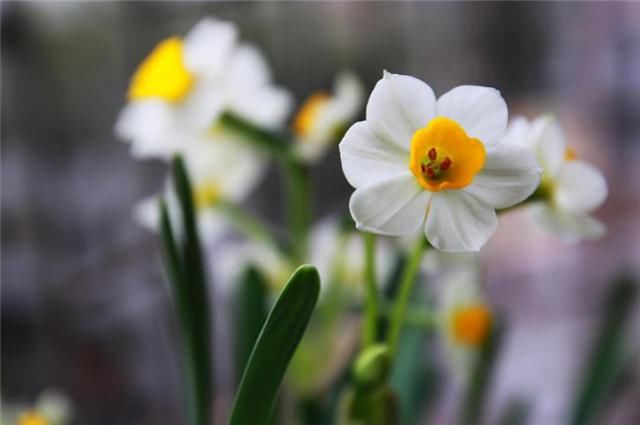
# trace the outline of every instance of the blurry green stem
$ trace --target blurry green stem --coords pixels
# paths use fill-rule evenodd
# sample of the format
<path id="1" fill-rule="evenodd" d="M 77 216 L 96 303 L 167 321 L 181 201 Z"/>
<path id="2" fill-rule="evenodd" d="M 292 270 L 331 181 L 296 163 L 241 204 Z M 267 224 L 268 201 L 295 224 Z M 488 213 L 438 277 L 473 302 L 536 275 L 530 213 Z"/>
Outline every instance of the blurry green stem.
<path id="1" fill-rule="evenodd" d="M 273 234 L 264 224 L 258 221 L 241 208 L 231 202 L 223 201 L 217 201 L 214 206 L 230 220 L 238 231 L 254 241 L 264 243 L 279 251 L 282 250 Z"/>
<path id="2" fill-rule="evenodd" d="M 412 308 L 408 307 L 405 314 L 404 323 L 405 325 L 424 328 L 432 328 L 436 326 L 439 320 L 437 314 L 430 309 L 423 307 Z M 381 305 L 380 316 L 391 317 L 393 312 L 392 306 L 388 305 Z"/>
<path id="3" fill-rule="evenodd" d="M 281 159 L 282 167 L 286 177 L 286 182 L 288 201 L 288 218 L 291 228 L 291 254 L 295 263 L 302 264 L 306 256 L 306 248 L 310 218 L 310 198 L 309 193 L 310 189 L 308 168 L 305 165 L 298 162 L 292 156 L 288 155 Z"/>
<path id="4" fill-rule="evenodd" d="M 364 271 L 366 299 L 364 321 L 363 344 L 366 347 L 376 343 L 378 314 L 378 289 L 375 272 L 375 250 L 376 236 L 370 233 L 363 233 L 365 248 L 365 258 Z"/>
<path id="5" fill-rule="evenodd" d="M 226 113 L 220 118 L 219 124 L 226 129 L 241 135 L 246 141 L 271 154 L 279 160 L 285 175 L 288 197 L 288 219 L 291 225 L 291 252 L 294 262 L 303 264 L 306 254 L 306 245 L 310 220 L 309 185 L 309 174 L 306 165 L 298 161 L 291 151 L 290 135 L 285 132 L 276 132 L 263 129 L 246 120 L 234 114 Z"/>
<path id="6" fill-rule="evenodd" d="M 405 319 L 407 307 L 420 264 L 421 259 L 427 243 L 425 239 L 420 236 L 414 247 L 402 275 L 399 287 L 399 292 L 396 298 L 390 321 L 390 329 L 388 339 L 388 343 L 392 360 L 397 349 L 400 335 Z"/>

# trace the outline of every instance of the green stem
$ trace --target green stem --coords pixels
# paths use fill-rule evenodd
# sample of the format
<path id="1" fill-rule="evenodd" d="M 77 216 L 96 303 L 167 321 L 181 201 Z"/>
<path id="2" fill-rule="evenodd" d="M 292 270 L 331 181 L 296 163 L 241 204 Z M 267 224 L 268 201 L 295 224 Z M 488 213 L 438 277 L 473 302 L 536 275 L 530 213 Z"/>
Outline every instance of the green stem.
<path id="1" fill-rule="evenodd" d="M 225 201 L 217 201 L 214 206 L 227 217 L 239 232 L 243 234 L 248 238 L 258 242 L 266 244 L 278 251 L 282 253 L 282 249 L 272 231 L 262 223 L 253 217 L 241 208 L 231 202 Z"/>
<path id="2" fill-rule="evenodd" d="M 392 312 L 388 342 L 391 358 L 393 358 L 397 349 L 400 335 L 405 319 L 407 307 L 419 267 L 421 258 L 427 243 L 425 239 L 420 237 L 413 249 L 404 271 L 400 282 L 399 291 Z"/>
<path id="3" fill-rule="evenodd" d="M 404 323 L 405 325 L 424 328 L 434 328 L 439 323 L 439 317 L 434 311 L 423 306 L 414 308 L 408 307 L 405 314 Z M 393 311 L 392 306 L 383 304 L 380 309 L 380 315 L 384 317 L 391 318 Z"/>
<path id="4" fill-rule="evenodd" d="M 375 250 L 376 236 L 370 233 L 363 233 L 365 248 L 365 259 L 364 270 L 366 297 L 364 326 L 363 339 L 363 345 L 366 347 L 375 343 L 377 335 L 378 309 L 379 302 L 378 297 L 378 289 L 375 272 Z"/>
<path id="5" fill-rule="evenodd" d="M 288 220 L 291 226 L 291 255 L 294 261 L 299 264 L 304 263 L 306 256 L 306 247 L 308 234 L 311 218 L 310 213 L 311 209 L 309 192 L 310 192 L 309 174 L 306 166 L 296 161 L 291 157 L 287 155 L 281 162 L 286 178 L 286 184 L 288 195 Z"/>

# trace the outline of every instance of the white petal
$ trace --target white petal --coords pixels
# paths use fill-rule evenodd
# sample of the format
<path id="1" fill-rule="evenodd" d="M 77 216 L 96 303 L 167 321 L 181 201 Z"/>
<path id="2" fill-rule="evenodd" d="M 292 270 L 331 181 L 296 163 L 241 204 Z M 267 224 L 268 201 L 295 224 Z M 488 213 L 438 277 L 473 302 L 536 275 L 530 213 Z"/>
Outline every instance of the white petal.
<path id="1" fill-rule="evenodd" d="M 437 102 L 437 115 L 447 117 L 452 119 L 462 126 L 468 135 L 481 141 L 486 145 L 498 143 L 505 133 L 508 117 L 507 106 L 499 91 L 488 87 L 467 85 L 454 88 L 440 97 Z"/>
<path id="2" fill-rule="evenodd" d="M 464 191 L 485 202 L 499 209 L 511 207 L 527 199 L 538 187 L 540 180 L 541 170 L 533 154 L 525 148 L 510 144 L 499 144 L 488 148 L 485 165 L 481 172 L 476 175 L 471 185 L 464 189 Z"/>
<path id="3" fill-rule="evenodd" d="M 159 229 L 159 202 L 157 196 L 151 196 L 140 201 L 134 206 L 133 213 L 134 219 L 142 226 L 148 230 L 156 233 Z"/>
<path id="4" fill-rule="evenodd" d="M 214 124 L 227 105 L 228 101 L 226 93 L 218 80 L 207 80 L 205 79 L 198 82 L 190 94 L 181 104 L 179 111 L 180 126 L 189 131 L 197 133 L 204 132 Z"/>
<path id="5" fill-rule="evenodd" d="M 591 211 L 599 207 L 606 199 L 608 190 L 606 181 L 598 169 L 582 161 L 575 160 L 566 162 L 558 172 L 556 176 L 555 183 L 554 200 L 559 207 L 568 211 L 579 212 L 586 212 Z"/>
<path id="6" fill-rule="evenodd" d="M 348 182 L 355 188 L 363 188 L 394 177 L 406 174 L 408 170 L 408 154 L 394 144 L 389 144 L 377 138 L 371 131 L 366 121 L 362 121 L 355 124 L 348 130 L 339 146 L 343 171 Z"/>
<path id="7" fill-rule="evenodd" d="M 286 90 L 271 86 L 265 86 L 251 88 L 247 87 L 243 89 L 235 91 L 229 94 L 229 109 L 233 112 L 257 125 L 268 128 L 276 128 L 282 125 L 291 110 L 293 102 L 291 94 Z"/>
<path id="8" fill-rule="evenodd" d="M 364 188 L 358 189 L 354 192 L 350 200 L 350 210 L 358 229 L 384 235 L 400 236 L 418 232 L 424 220 L 430 198 L 430 194 L 418 185 L 413 175 L 408 172 L 405 174 Z"/>
<path id="9" fill-rule="evenodd" d="M 385 141 L 397 144 L 404 149 L 409 150 L 412 137 L 417 130 L 426 126 L 435 114 L 435 96 L 432 89 L 425 83 L 413 77 L 385 72 L 383 78 L 377 83 L 370 96 L 366 109 L 366 119 L 374 134 Z"/>
<path id="10" fill-rule="evenodd" d="M 155 99 L 131 102 L 125 106 L 120 113 L 115 126 L 116 136 L 124 141 L 131 142 L 131 151 L 133 156 L 137 158 L 148 158 L 153 157 L 168 158 L 175 151 L 176 145 L 175 133 L 176 119 L 176 112 L 169 104 Z"/>
<path id="11" fill-rule="evenodd" d="M 442 191 L 434 193 L 426 221 L 425 230 L 426 237 L 433 246 L 441 250 L 449 252 L 464 252 L 479 251 L 493 234 L 497 226 L 497 217 L 493 207 L 481 201 L 462 191 Z"/>
<path id="12" fill-rule="evenodd" d="M 530 137 L 534 146 L 537 157 L 545 172 L 553 176 L 559 171 L 565 161 L 566 147 L 566 140 L 563 131 L 555 119 L 550 116 L 544 116 L 535 120 L 531 127 L 531 133 Z"/>
<path id="13" fill-rule="evenodd" d="M 184 43 L 184 55 L 185 65 L 193 72 L 208 77 L 212 77 L 218 74 L 223 68 L 227 62 L 231 53 L 237 37 L 237 29 L 232 23 L 223 21 L 213 18 L 206 18 L 198 23 L 188 34 L 185 38 Z"/>
<path id="14" fill-rule="evenodd" d="M 535 147 L 530 145 L 529 141 L 531 132 L 531 125 L 525 117 L 518 116 L 509 120 L 509 123 L 501 143 L 521 146 L 526 148 L 533 152 L 535 151 Z"/>
<path id="15" fill-rule="evenodd" d="M 227 83 L 239 87 L 254 87 L 268 84 L 271 80 L 271 74 L 266 60 L 258 48 L 249 44 L 243 43 L 234 50 L 230 58 L 227 73 Z"/>
<path id="16" fill-rule="evenodd" d="M 535 204 L 530 209 L 531 213 L 535 221 L 537 222 L 549 232 L 555 235 L 566 242 L 576 242 L 582 239 L 597 239 L 603 236 L 606 232 L 606 226 L 596 219 L 586 214 L 572 213 L 551 207 L 545 204 Z"/>

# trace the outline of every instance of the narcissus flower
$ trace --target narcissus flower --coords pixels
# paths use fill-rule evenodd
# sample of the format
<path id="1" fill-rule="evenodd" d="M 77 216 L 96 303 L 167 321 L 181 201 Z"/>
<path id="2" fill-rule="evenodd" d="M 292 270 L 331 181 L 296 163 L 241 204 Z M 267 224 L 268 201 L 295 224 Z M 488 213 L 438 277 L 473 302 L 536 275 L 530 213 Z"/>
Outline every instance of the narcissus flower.
<path id="1" fill-rule="evenodd" d="M 175 36 L 161 41 L 143 61 L 133 75 L 128 91 L 128 103 L 122 111 L 116 125 L 116 132 L 121 139 L 132 143 L 132 154 L 137 157 L 154 157 L 167 158 L 177 152 L 181 152 L 185 142 L 203 134 L 215 125 L 216 121 L 223 112 L 231 112 L 262 127 L 276 127 L 281 125 L 290 111 L 291 98 L 288 92 L 272 85 L 270 72 L 265 60 L 257 48 L 247 44 L 237 44 L 237 28 L 231 23 L 209 18 L 197 24 L 184 38 Z"/>
<path id="2" fill-rule="evenodd" d="M 494 319 L 493 314 L 482 293 L 479 283 L 478 270 L 469 264 L 458 270 L 449 272 L 440 283 L 442 290 L 439 307 L 439 316 L 446 353 L 453 369 L 463 379 L 467 377 L 474 360 L 490 334 Z"/>
<path id="3" fill-rule="evenodd" d="M 321 91 L 312 94 L 300 107 L 293 121 L 292 128 L 295 135 L 295 151 L 302 160 L 312 162 L 319 160 L 325 153 L 337 140 L 358 113 L 363 103 L 363 90 L 362 85 L 358 78 L 351 72 L 343 72 L 337 76 L 334 85 L 334 92 L 331 94 Z"/>
<path id="4" fill-rule="evenodd" d="M 507 107 L 498 90 L 477 86 L 462 86 L 454 88 L 436 100 L 432 89 L 425 83 L 413 77 L 385 72 L 371 94 L 366 109 L 366 121 L 356 123 L 349 129 L 340 145 L 342 167 L 347 180 L 356 190 L 350 199 L 350 209 L 359 229 L 386 235 L 400 236 L 414 234 L 422 230 L 431 244 L 440 250 L 458 252 L 479 250 L 495 231 L 497 220 L 495 209 L 506 208 L 522 202 L 535 190 L 539 182 L 540 170 L 532 154 L 522 147 L 501 143 L 507 123 Z"/>
<path id="5" fill-rule="evenodd" d="M 220 130 L 201 139 L 191 141 L 184 147 L 183 156 L 191 180 L 195 206 L 201 235 L 208 240 L 216 239 L 226 228 L 225 220 L 215 208 L 215 204 L 220 200 L 238 203 L 244 200 L 260 180 L 266 167 L 266 159 L 261 153 L 256 151 L 247 143 L 239 139 L 239 135 L 226 131 Z M 135 218 L 145 227 L 153 231 L 159 229 L 158 196 L 153 196 L 141 201 L 134 209 Z M 177 198 L 170 183 L 166 183 L 164 195 L 175 230 L 182 227 L 177 223 L 180 218 Z"/>
<path id="6" fill-rule="evenodd" d="M 0 413 L 1 417 L 0 422 L 9 424 L 22 425 L 64 425 L 70 422 L 73 413 L 71 403 L 65 395 L 56 390 L 50 389 L 43 391 L 34 404 L 28 407 L 21 405 L 15 405 L 8 403 L 2 403 L 3 410 Z"/>
<path id="7" fill-rule="evenodd" d="M 525 147 L 534 152 L 539 163 L 544 170 L 540 186 L 535 198 L 542 201 L 532 203 L 530 209 L 537 222 L 550 232 L 567 241 L 575 241 L 585 238 L 599 238 L 607 231 L 604 225 L 589 214 L 602 205 L 606 198 L 608 190 L 606 181 L 598 169 L 578 158 L 574 150 L 567 145 L 565 135 L 556 120 L 549 116 L 542 116 L 531 122 L 520 116 L 512 121 L 505 136 L 506 143 Z"/>

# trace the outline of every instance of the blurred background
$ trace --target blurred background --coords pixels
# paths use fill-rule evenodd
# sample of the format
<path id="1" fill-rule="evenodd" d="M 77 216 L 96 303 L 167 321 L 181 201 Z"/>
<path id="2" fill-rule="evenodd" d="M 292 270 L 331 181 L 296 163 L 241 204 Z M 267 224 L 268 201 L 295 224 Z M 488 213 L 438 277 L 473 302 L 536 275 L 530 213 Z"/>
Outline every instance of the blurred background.
<path id="1" fill-rule="evenodd" d="M 489 404 L 500 407 L 513 395 L 532 399 L 531 424 L 560 425 L 599 321 L 606 288 L 621 272 L 640 274 L 640 3 L 323 3 L 247 2 L 221 3 L 125 2 L 119 3 L 48 2 L 38 3 L 4 2 L 0 6 L 2 41 L 2 348 L 1 389 L 4 402 L 32 402 L 46 388 L 58 388 L 73 402 L 75 424 L 181 424 L 182 418 L 175 327 L 160 262 L 157 238 L 132 221 L 132 205 L 161 188 L 167 171 L 164 163 L 131 159 L 128 145 L 115 140 L 113 127 L 131 75 L 139 62 L 158 41 L 172 34 L 184 34 L 206 14 L 237 23 L 242 39 L 256 44 L 265 52 L 277 83 L 289 88 L 300 102 L 313 90 L 330 88 L 334 74 L 347 67 L 357 73 L 370 91 L 384 69 L 416 76 L 429 83 L 438 95 L 459 84 L 480 84 L 500 88 L 513 114 L 533 116 L 548 110 L 555 112 L 579 155 L 602 169 L 609 181 L 610 197 L 596 215 L 608 225 L 608 236 L 598 241 L 569 246 L 529 224 L 526 215 L 516 211 L 505 216 L 485 252 L 490 299 L 511 322 Z M 313 169 L 315 217 L 346 212 L 351 189 L 343 177 L 336 149 Z M 629 377 L 606 416 L 606 424 L 640 424 L 640 360 L 631 358 Z M 254 213 L 276 224 L 283 222 L 277 173 L 272 170 L 247 204 Z M 448 424 L 453 400 L 444 389 L 432 402 L 434 407 L 422 423 Z M 639 348 L 640 312 L 636 308 L 629 346 Z M 224 371 L 218 381 L 226 403 L 232 395 Z M 222 314 L 215 324 L 222 335 L 228 322 Z"/>

